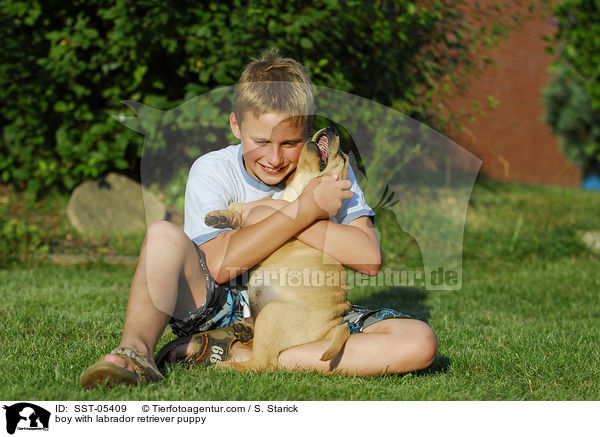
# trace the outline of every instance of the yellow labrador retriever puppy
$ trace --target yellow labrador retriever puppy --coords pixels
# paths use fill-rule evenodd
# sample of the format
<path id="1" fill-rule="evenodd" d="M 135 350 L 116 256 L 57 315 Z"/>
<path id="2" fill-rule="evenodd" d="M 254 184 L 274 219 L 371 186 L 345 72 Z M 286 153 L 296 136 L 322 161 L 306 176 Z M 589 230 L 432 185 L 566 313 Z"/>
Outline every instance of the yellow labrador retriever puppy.
<path id="1" fill-rule="evenodd" d="M 332 339 L 320 360 L 327 361 L 333 359 L 343 347 L 349 335 L 349 329 L 341 320 L 350 307 L 347 296 L 346 272 L 341 264 L 331 257 L 295 239 L 291 239 L 252 269 L 249 279 L 249 296 L 251 311 L 255 318 L 253 350 L 250 361 L 235 363 L 229 362 L 219 363 L 219 367 L 234 368 L 240 371 L 253 369 L 272 370 L 277 369 L 279 353 L 292 347 L 326 338 Z M 287 201 L 294 201 L 313 178 L 337 173 L 339 180 L 348 178 L 348 158 L 339 148 L 339 138 L 337 129 L 329 127 L 319 131 L 303 146 L 296 170 L 280 198 Z M 242 202 L 229 204 L 227 210 L 213 211 L 206 216 L 205 222 L 212 227 L 239 227 L 242 223 L 241 212 Z"/>

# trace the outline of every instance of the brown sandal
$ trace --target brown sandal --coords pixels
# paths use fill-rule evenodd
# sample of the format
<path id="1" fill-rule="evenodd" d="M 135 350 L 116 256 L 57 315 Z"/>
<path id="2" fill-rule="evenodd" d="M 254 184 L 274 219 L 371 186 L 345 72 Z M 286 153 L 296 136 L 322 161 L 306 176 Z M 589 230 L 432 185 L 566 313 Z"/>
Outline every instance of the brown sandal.
<path id="1" fill-rule="evenodd" d="M 214 364 L 227 360 L 231 347 L 237 340 L 244 344 L 249 344 L 253 338 L 253 325 L 245 322 L 236 322 L 230 326 L 210 331 L 202 332 L 189 336 L 178 338 L 166 344 L 158 353 L 154 359 L 159 369 L 163 369 L 169 361 L 168 358 L 169 353 L 182 344 L 193 343 L 193 352 L 184 358 L 178 358 L 174 360 L 175 362 L 182 361 L 189 366 L 197 366 L 208 367 Z"/>
<path id="2" fill-rule="evenodd" d="M 80 378 L 80 383 L 83 388 L 95 388 L 102 384 L 109 386 L 120 384 L 133 385 L 141 385 L 164 380 L 164 378 L 155 365 L 150 362 L 148 356 L 132 348 L 126 347 L 120 347 L 109 353 L 124 359 L 131 367 L 133 371 L 127 369 L 128 366 L 124 367 L 114 363 L 105 361 L 101 359 L 84 371 Z"/>

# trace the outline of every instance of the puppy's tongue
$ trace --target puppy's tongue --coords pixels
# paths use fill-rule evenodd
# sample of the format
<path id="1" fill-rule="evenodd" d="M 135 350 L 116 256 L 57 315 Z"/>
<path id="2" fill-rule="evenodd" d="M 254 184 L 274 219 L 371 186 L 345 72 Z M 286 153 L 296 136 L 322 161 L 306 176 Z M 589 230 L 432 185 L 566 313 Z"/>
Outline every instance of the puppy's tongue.
<path id="1" fill-rule="evenodd" d="M 321 155 L 323 162 L 327 163 L 328 147 L 328 139 L 327 135 L 322 135 L 319 140 L 318 142 L 318 146 L 321 152 Z"/>

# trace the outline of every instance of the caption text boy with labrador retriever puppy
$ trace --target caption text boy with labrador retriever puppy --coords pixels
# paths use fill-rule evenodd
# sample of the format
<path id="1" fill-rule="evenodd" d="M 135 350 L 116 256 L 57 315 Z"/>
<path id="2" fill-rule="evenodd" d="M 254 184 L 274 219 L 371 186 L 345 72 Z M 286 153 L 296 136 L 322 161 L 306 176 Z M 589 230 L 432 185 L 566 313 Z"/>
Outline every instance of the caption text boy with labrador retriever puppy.
<path id="1" fill-rule="evenodd" d="M 269 50 L 246 67 L 240 79 L 230 120 L 231 131 L 242 143 L 203 155 L 192 166 L 187 183 L 184 231 L 166 221 L 154 222 L 148 228 L 131 286 L 123 332 L 119 347 L 85 370 L 81 376 L 82 387 L 93 387 L 103 384 L 140 384 L 163 380 L 159 368 L 167 362 L 183 361 L 191 365 L 207 366 L 224 360 L 245 361 L 251 357 L 251 326 L 243 321 L 247 315 L 247 291 L 232 279 L 258 263 L 292 238 L 319 249 L 349 268 L 370 275 L 377 274 L 381 264 L 380 245 L 372 226 L 373 212 L 368 206 L 351 170 L 347 181 L 328 176 L 312 180 L 298 198 L 292 202 L 276 199 L 285 187 L 285 181 L 294 171 L 311 127 L 313 98 L 311 82 L 303 67 L 293 59 L 281 57 L 277 51 Z M 343 319 L 352 332 L 341 352 L 329 362 L 319 360 L 330 343 L 324 340 L 292 347 L 279 355 L 279 368 L 325 371 L 335 370 L 348 375 L 368 375 L 409 372 L 429 366 L 435 357 L 437 343 L 434 333 L 427 324 L 392 310 L 370 310 L 353 306 Z M 245 203 L 242 215 L 245 226 L 231 230 L 211 228 L 203 223 L 207 212 L 226 208 L 232 201 Z M 153 358 L 155 347 L 168 323 L 179 338 L 168 344 Z"/>

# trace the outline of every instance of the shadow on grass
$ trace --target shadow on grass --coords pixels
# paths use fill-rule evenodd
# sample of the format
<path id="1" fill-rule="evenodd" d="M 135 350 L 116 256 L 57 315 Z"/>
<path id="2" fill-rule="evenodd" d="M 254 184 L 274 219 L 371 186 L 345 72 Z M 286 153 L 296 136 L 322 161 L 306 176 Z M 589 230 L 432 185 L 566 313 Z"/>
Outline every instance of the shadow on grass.
<path id="1" fill-rule="evenodd" d="M 427 297 L 427 292 L 413 287 L 393 287 L 378 291 L 368 296 L 351 300 L 353 304 L 364 306 L 370 309 L 384 308 L 385 307 L 395 309 L 411 316 L 414 318 L 428 323 L 430 319 L 430 307 L 424 303 Z M 437 355 L 434 361 L 428 368 L 414 372 L 415 376 L 428 376 L 447 372 L 450 366 L 451 362 L 449 358 L 443 355 Z"/>
<path id="2" fill-rule="evenodd" d="M 430 312 L 429 308 L 424 302 L 427 296 L 426 292 L 416 288 L 410 287 L 392 287 L 380 290 L 368 296 L 350 299 L 353 304 L 364 306 L 370 309 L 385 308 L 391 308 L 402 312 L 422 321 L 428 322 L 430 318 Z"/>
<path id="3" fill-rule="evenodd" d="M 429 376 L 447 372 L 450 367 L 451 361 L 447 356 L 438 354 L 435 358 L 433 363 L 427 368 L 414 372 L 415 375 L 419 377 Z"/>

